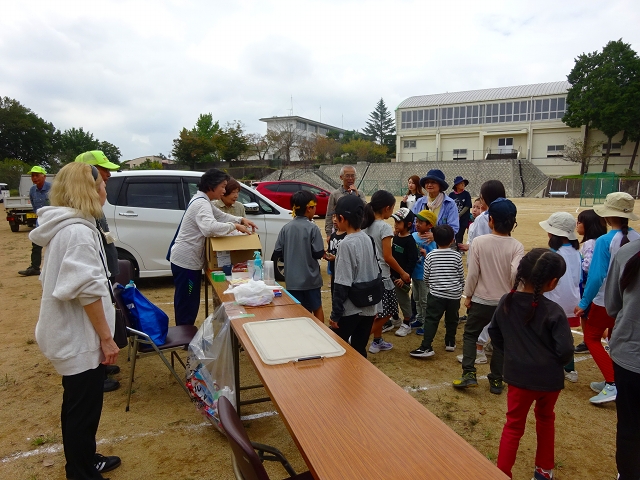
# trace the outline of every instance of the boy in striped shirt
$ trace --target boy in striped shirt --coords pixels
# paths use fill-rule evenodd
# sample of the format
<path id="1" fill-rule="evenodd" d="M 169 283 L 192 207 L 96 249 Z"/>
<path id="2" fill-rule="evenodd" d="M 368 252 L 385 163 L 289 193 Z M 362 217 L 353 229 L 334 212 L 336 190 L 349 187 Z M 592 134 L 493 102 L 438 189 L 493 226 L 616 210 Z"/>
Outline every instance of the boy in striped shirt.
<path id="1" fill-rule="evenodd" d="M 461 254 L 450 247 L 454 239 L 454 231 L 450 225 L 438 225 L 431 230 L 438 248 L 428 253 L 424 263 L 424 280 L 429 290 L 427 297 L 427 310 L 424 325 L 424 338 L 420 347 L 410 352 L 411 357 L 424 358 L 435 355 L 432 345 L 441 317 L 445 314 L 445 350 L 449 352 L 455 351 L 455 338 L 458 322 L 458 313 L 460 306 L 460 301 L 464 286 L 464 273 Z"/>

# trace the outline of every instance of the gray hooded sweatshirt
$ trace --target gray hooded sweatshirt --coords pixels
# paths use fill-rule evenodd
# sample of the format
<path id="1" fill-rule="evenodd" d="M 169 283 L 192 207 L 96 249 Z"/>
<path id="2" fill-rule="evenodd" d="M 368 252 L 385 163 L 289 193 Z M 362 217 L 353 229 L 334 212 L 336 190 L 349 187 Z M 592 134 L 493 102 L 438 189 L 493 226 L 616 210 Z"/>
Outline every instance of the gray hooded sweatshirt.
<path id="1" fill-rule="evenodd" d="M 99 233 L 95 226 L 95 220 L 72 208 L 47 206 L 38 210 L 39 226 L 30 233 L 29 237 L 32 242 L 45 248 L 43 266 L 40 278 L 43 290 L 39 318 L 35 329 L 36 340 L 42 352 L 52 363 L 58 373 L 67 376 L 74 375 L 97 367 L 104 359 L 99 338 L 83 307 L 101 299 L 106 320 L 113 335 L 115 324 L 115 313 L 110 296 L 107 277 L 100 255 L 104 256 Z"/>

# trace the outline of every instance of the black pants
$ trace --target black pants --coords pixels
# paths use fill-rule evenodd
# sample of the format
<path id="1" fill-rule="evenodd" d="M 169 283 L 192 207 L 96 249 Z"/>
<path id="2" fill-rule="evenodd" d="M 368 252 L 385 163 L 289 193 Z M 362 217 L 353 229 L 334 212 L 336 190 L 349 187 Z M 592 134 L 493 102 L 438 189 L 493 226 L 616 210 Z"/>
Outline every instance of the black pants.
<path id="1" fill-rule="evenodd" d="M 427 303 L 428 307 L 424 321 L 424 337 L 421 345 L 421 349 L 426 350 L 432 349 L 432 343 L 438 328 L 440 320 L 443 314 L 445 315 L 445 346 L 456 346 L 456 339 L 455 339 L 459 318 L 458 314 L 460 306 L 460 299 L 455 300 L 438 297 L 428 293 L 427 296 Z"/>
<path id="2" fill-rule="evenodd" d="M 200 298 L 202 270 L 192 270 L 183 268 L 171 263 L 171 269 L 173 276 L 175 289 L 174 296 L 174 305 L 175 321 L 176 325 L 194 325 L 197 318 L 200 305 Z"/>
<path id="3" fill-rule="evenodd" d="M 103 402 L 103 386 L 105 375 L 105 367 L 101 364 L 97 368 L 74 375 L 62 377 L 62 384 L 64 389 L 61 413 L 61 424 L 64 450 L 66 461 L 66 476 L 75 480 L 103 479 L 102 475 L 94 468 L 94 459 L 96 451 L 96 434 L 100 420 Z"/>
<path id="4" fill-rule="evenodd" d="M 457 245 L 457 244 L 462 243 L 464 238 L 464 234 L 468 227 L 469 222 L 468 219 L 466 220 L 461 220 L 460 223 L 458 232 L 455 235 L 456 246 L 456 250 L 458 250 Z"/>
<path id="5" fill-rule="evenodd" d="M 613 364 L 617 391 L 616 404 L 617 415 L 616 454 L 616 462 L 620 480 L 640 480 L 640 374 L 628 370 L 614 363 Z"/>
<path id="6" fill-rule="evenodd" d="M 473 302 L 468 310 L 467 319 L 463 336 L 463 359 L 462 363 L 463 373 L 476 372 L 475 364 L 476 354 L 476 343 L 484 327 L 491 322 L 492 318 L 497 306 L 486 305 Z M 503 371 L 504 357 L 503 352 L 494 349 L 491 359 L 490 367 L 491 373 L 487 376 L 491 380 L 503 381 Z"/>
<path id="7" fill-rule="evenodd" d="M 33 243 L 32 242 L 31 263 L 31 267 L 32 267 L 39 270 L 42 262 L 42 247 Z"/>
<path id="8" fill-rule="evenodd" d="M 367 359 L 367 352 L 366 347 L 370 335 L 374 317 L 372 316 L 362 316 L 357 314 L 354 315 L 342 317 L 338 323 L 340 328 L 333 330 L 338 336 L 348 343 L 359 353 Z"/>

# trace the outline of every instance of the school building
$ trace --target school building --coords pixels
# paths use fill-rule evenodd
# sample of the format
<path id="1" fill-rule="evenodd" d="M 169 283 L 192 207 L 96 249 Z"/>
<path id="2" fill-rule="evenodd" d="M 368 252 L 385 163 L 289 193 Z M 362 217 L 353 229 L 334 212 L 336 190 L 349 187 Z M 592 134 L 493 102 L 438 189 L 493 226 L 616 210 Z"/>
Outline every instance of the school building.
<path id="1" fill-rule="evenodd" d="M 473 160 L 516 158 L 528 160 L 549 176 L 576 174 L 580 173 L 580 165 L 563 159 L 564 148 L 572 137 L 583 141 L 585 128 L 570 128 L 561 121 L 566 109 L 566 97 L 570 84 L 565 81 L 409 97 L 396 108 L 397 162 L 408 162 Z M 622 173 L 628 166 L 635 143 L 621 144 L 622 131 L 613 139 L 608 171 Z M 590 166 L 589 172 L 601 172 L 601 160 L 606 152 L 607 136 L 592 128 L 589 133 L 589 140 L 598 141 L 600 148 Z"/>

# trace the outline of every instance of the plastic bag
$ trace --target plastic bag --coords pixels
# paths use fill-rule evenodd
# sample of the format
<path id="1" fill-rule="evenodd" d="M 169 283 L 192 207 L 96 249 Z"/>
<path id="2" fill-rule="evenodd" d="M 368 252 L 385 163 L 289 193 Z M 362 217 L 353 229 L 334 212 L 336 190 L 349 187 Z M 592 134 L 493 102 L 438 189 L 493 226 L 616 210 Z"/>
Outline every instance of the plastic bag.
<path id="1" fill-rule="evenodd" d="M 241 305 L 256 306 L 265 305 L 270 303 L 273 301 L 274 295 L 273 289 L 262 281 L 255 281 L 251 280 L 246 283 L 234 287 L 231 291 L 234 295 L 237 303 Z"/>
<path id="2" fill-rule="evenodd" d="M 186 385 L 198 411 L 222 432 L 219 421 L 218 408 L 218 399 L 222 396 L 227 397 L 235 407 L 235 378 L 231 337 L 231 330 L 230 321 L 223 303 L 213 314 L 206 318 L 189 345 L 186 367 Z"/>
<path id="3" fill-rule="evenodd" d="M 156 345 L 161 346 L 166 342 L 166 338 L 168 331 L 169 318 L 162 310 L 147 299 L 136 287 L 132 280 L 121 292 L 121 296 L 125 304 L 131 315 L 131 319 L 134 324 L 134 328 L 147 334 Z"/>

